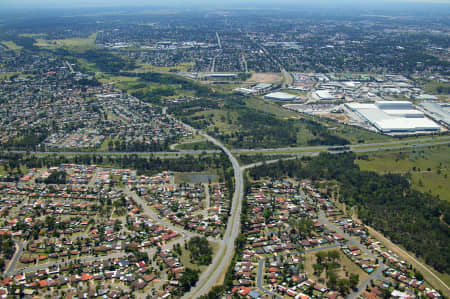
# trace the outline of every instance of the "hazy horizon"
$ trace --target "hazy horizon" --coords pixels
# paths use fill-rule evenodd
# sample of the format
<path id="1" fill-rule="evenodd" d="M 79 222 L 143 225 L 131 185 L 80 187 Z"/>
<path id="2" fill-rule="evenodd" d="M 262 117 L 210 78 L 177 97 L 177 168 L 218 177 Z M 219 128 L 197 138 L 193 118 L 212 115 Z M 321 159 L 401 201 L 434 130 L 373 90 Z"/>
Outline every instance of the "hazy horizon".
<path id="1" fill-rule="evenodd" d="M 112 7 L 134 7 L 139 6 L 185 8 L 202 6 L 206 8 L 226 8 L 250 6 L 259 7 L 257 6 L 268 7 L 280 7 L 287 6 L 300 7 L 305 5 L 312 6 L 349 6 L 361 8 L 368 7 L 386 8 L 394 6 L 409 6 L 413 4 L 421 7 L 439 5 L 450 5 L 450 0 L 367 0 L 363 1 L 351 0 L 343 0 L 339 1 L 329 0 L 281 0 L 277 1 L 271 0 L 229 0 L 224 3 L 223 1 L 205 0 L 193 0 L 189 1 L 179 0 L 150 1 L 146 0 L 69 0 L 62 1 L 58 0 L 43 0 L 39 1 L 31 0 L 24 0 L 20 1 L 14 0 L 2 0 L 0 4 L 0 8 L 7 9 L 40 9 L 89 8 Z"/>

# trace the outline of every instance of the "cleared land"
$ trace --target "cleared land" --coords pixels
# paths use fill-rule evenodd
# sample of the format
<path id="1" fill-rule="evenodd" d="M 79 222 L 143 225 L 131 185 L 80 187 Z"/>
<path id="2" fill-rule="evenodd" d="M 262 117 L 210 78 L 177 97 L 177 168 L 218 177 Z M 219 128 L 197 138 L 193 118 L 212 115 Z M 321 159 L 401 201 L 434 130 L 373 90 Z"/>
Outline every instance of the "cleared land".
<path id="1" fill-rule="evenodd" d="M 175 183 L 178 184 L 182 184 L 186 183 L 191 184 L 208 183 L 209 181 L 213 182 L 217 182 L 218 176 L 212 171 L 211 171 L 207 173 L 198 173 L 194 172 L 190 173 L 179 173 L 175 174 Z"/>
<path id="2" fill-rule="evenodd" d="M 281 74 L 277 73 L 252 73 L 252 76 L 246 81 L 250 82 L 269 83 L 279 83 L 283 80 L 283 76 Z"/>
<path id="3" fill-rule="evenodd" d="M 138 77 L 120 76 L 115 76 L 107 74 L 98 74 L 96 77 L 101 83 L 106 84 L 111 84 L 115 87 L 119 89 L 123 90 L 131 94 L 138 92 L 146 96 L 151 96 L 155 98 L 160 98 L 162 102 L 166 99 L 182 97 L 189 97 L 195 95 L 195 91 L 183 89 L 180 84 L 165 84 L 153 82 L 147 82 L 143 80 Z M 95 65 L 89 63 L 85 61 L 87 67 L 91 67 L 95 69 Z M 165 91 L 173 95 L 165 95 Z"/>
<path id="4" fill-rule="evenodd" d="M 16 45 L 14 42 L 10 41 L 2 41 L 4 42 L 0 42 L 10 50 L 17 51 L 22 49 L 23 47 Z"/>
<path id="5" fill-rule="evenodd" d="M 85 51 L 91 49 L 96 49 L 95 41 L 98 33 L 95 33 L 86 38 L 76 38 L 56 40 L 48 40 L 41 38 L 37 38 L 35 45 L 39 47 L 48 48 L 65 48 L 70 50 L 79 51 Z"/>
<path id="6" fill-rule="evenodd" d="M 187 72 L 189 69 L 195 65 L 193 62 L 189 62 L 185 63 L 181 63 L 171 67 L 155 66 L 154 66 L 150 64 L 138 63 L 138 68 L 132 71 L 134 72 L 155 72 L 164 73 L 172 71 L 170 70 L 175 70 L 178 72 Z"/>

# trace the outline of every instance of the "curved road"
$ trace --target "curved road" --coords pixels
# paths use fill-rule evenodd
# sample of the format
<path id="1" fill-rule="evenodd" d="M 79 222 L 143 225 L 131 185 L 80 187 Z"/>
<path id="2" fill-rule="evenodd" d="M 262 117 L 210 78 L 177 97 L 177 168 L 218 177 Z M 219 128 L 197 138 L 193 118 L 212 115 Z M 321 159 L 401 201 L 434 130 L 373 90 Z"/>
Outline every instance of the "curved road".
<path id="1" fill-rule="evenodd" d="M 240 225 L 240 218 L 244 193 L 243 178 L 243 174 L 238 162 L 231 152 L 221 143 L 207 134 L 200 132 L 201 135 L 214 144 L 223 150 L 230 160 L 234 169 L 235 185 L 235 189 L 232 203 L 231 214 L 228 220 L 227 229 L 224 235 L 222 246 L 216 254 L 211 265 L 202 273 L 197 284 L 189 293 L 185 294 L 183 298 L 196 298 L 207 293 L 214 285 L 218 280 L 222 274 L 227 268 L 232 259 L 234 250 L 234 243 L 239 233 Z M 187 127 L 195 131 L 192 127 L 185 125 Z"/>
<path id="2" fill-rule="evenodd" d="M 16 248 L 16 250 L 12 258 L 4 272 L 4 277 L 9 277 L 14 273 L 14 269 L 21 255 L 23 250 L 26 245 L 26 242 L 16 241 L 18 240 L 13 240 L 15 244 Z"/>

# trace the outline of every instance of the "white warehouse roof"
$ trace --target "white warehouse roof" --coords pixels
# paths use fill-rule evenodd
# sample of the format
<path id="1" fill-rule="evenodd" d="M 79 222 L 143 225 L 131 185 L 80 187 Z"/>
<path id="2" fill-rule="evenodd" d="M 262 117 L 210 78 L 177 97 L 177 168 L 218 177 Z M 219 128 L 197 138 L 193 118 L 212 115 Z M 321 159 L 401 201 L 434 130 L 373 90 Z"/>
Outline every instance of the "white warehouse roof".
<path id="1" fill-rule="evenodd" d="M 268 99 L 286 101 L 290 101 L 298 99 L 298 97 L 297 96 L 281 92 L 273 92 L 275 93 L 270 93 L 264 96 L 264 98 Z"/>
<path id="2" fill-rule="evenodd" d="M 374 104 L 350 103 L 344 104 L 349 108 L 354 111 L 373 126 L 383 133 L 396 133 L 400 132 L 409 133 L 428 131 L 440 131 L 440 126 L 430 119 L 424 117 L 424 113 L 415 109 L 410 102 L 400 101 L 381 101 Z"/>
<path id="3" fill-rule="evenodd" d="M 407 101 L 378 101 L 374 104 L 380 109 L 413 109 L 412 103 Z"/>
<path id="4" fill-rule="evenodd" d="M 319 99 L 324 100 L 332 100 L 335 98 L 328 92 L 330 91 L 322 90 L 318 90 L 315 92 L 316 94 L 319 98 Z"/>
<path id="5" fill-rule="evenodd" d="M 424 117 L 424 113 L 418 110 L 414 109 L 399 109 L 397 110 L 382 110 L 387 114 L 392 116 L 396 116 L 410 118 L 422 118 Z"/>
<path id="6" fill-rule="evenodd" d="M 440 126 L 435 123 L 429 119 L 425 118 L 393 118 L 389 119 L 385 119 L 374 122 L 374 126 L 382 132 L 404 132 L 431 131 L 440 130 Z"/>

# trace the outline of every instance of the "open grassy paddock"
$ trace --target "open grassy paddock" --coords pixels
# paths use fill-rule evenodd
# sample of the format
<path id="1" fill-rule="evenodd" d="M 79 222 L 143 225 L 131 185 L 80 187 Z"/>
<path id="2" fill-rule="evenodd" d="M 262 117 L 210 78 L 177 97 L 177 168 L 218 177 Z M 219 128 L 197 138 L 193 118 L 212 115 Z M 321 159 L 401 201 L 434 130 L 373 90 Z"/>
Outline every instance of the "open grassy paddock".
<path id="1" fill-rule="evenodd" d="M 447 144 L 428 148 L 421 148 L 371 153 L 369 154 L 361 154 L 358 156 L 367 156 L 368 160 L 358 160 L 356 161 L 362 170 L 373 171 L 379 173 L 392 173 L 409 174 L 411 177 L 411 183 L 414 188 L 420 191 L 427 192 L 438 196 L 443 200 L 450 201 L 450 186 L 448 178 L 450 174 L 450 148 Z"/>
<path id="2" fill-rule="evenodd" d="M 10 50 L 17 51 L 21 50 L 23 47 L 17 45 L 12 41 L 2 41 L 1 43 Z"/>
<path id="3" fill-rule="evenodd" d="M 85 38 L 75 38 L 56 40 L 49 40 L 42 38 L 37 38 L 35 45 L 39 47 L 46 48 L 63 48 L 74 51 L 85 51 L 91 49 L 96 49 L 95 41 L 98 33 L 92 33 L 89 37 Z"/>

